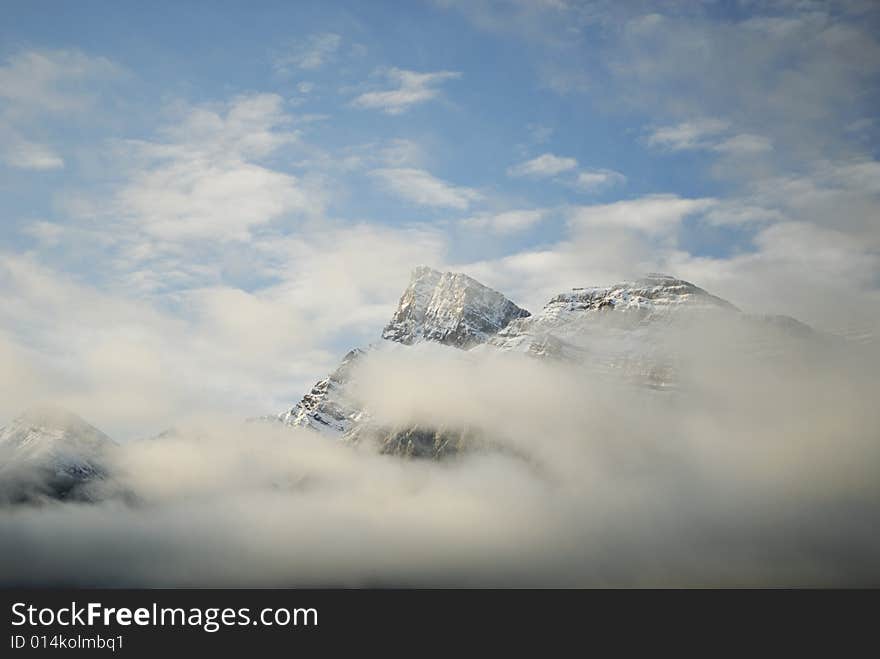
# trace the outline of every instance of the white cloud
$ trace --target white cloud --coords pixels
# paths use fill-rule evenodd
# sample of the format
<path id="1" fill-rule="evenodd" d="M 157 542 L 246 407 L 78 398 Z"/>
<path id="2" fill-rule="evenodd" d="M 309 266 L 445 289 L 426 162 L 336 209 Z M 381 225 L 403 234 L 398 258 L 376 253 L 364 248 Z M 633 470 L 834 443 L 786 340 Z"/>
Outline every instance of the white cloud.
<path id="1" fill-rule="evenodd" d="M 760 135 L 771 140 L 778 165 L 789 166 L 826 155 L 829 148 L 851 150 L 854 146 L 846 128 L 855 117 L 871 116 L 875 98 L 876 77 L 880 70 L 880 45 L 872 21 L 849 10 L 845 3 L 838 3 L 833 10 L 826 6 L 811 8 L 793 2 L 786 6 L 768 7 L 760 4 L 750 7 L 749 18 L 739 21 L 715 20 L 701 12 L 685 13 L 669 11 L 647 27 L 636 18 L 623 19 L 622 40 L 614 42 L 608 58 L 616 107 L 649 108 L 654 117 L 680 118 L 685 112 L 728 122 L 737 134 Z M 767 173 L 759 170 L 755 179 Z"/>
<path id="2" fill-rule="evenodd" d="M 394 83 L 395 87 L 387 90 L 366 92 L 356 97 L 352 103 L 356 107 L 367 109 L 378 109 L 388 114 L 395 115 L 403 113 L 413 106 L 437 98 L 441 92 L 438 86 L 443 82 L 461 77 L 461 73 L 452 71 L 443 71 L 423 73 L 397 68 L 391 68 L 381 72 L 388 81 Z"/>
<path id="3" fill-rule="evenodd" d="M 880 266 L 874 234 L 858 234 L 852 226 L 836 228 L 818 226 L 809 215 L 810 208 L 848 208 L 855 217 L 848 220 L 862 227 L 871 213 L 861 215 L 849 191 L 799 182 L 768 181 L 769 191 L 748 199 L 687 199 L 671 195 L 656 195 L 617 203 L 578 207 L 571 211 L 567 235 L 555 245 L 518 252 L 496 259 L 457 266 L 534 310 L 555 294 L 574 286 L 604 285 L 637 277 L 647 272 L 665 272 L 685 278 L 754 313 L 786 314 L 828 331 L 855 331 L 864 336 L 880 337 L 880 294 L 876 283 Z M 722 256 L 693 253 L 686 235 L 681 230 L 683 220 L 691 220 L 708 232 L 719 225 L 750 232 L 752 247 Z M 797 199 L 800 205 L 780 205 L 779 200 Z"/>
<path id="4" fill-rule="evenodd" d="M 216 161 L 188 158 L 164 163 L 136 174 L 116 198 L 117 207 L 144 232 L 162 239 L 248 240 L 252 227 L 264 224 L 290 213 L 303 213 L 320 210 L 311 205 L 316 201 L 301 188 L 297 178 L 258 165 L 237 160 Z"/>
<path id="5" fill-rule="evenodd" d="M 878 418 L 874 385 L 876 358 L 840 360 L 822 350 L 802 354 L 795 377 L 765 360 L 729 348 L 745 339 L 737 327 L 706 323 L 687 330 L 673 346 L 681 389 L 671 396 L 642 387 L 611 386 L 575 367 L 542 360 L 463 352 L 425 344 L 404 350 L 373 352 L 356 368 L 352 388 L 388 427 L 433 426 L 470 429 L 509 451 L 473 451 L 446 462 L 390 459 L 365 446 L 348 447 L 307 432 L 261 424 L 242 425 L 201 419 L 172 438 L 129 443 L 115 455 L 113 471 L 141 506 L 116 502 L 24 506 L 0 517 L 0 580 L 3 584 L 154 587 L 373 586 L 625 587 L 859 585 L 877 582 L 880 541 L 871 524 L 878 514 L 876 475 Z"/>
<path id="6" fill-rule="evenodd" d="M 713 150 L 727 154 L 736 155 L 747 155 L 761 153 L 773 150 L 772 141 L 768 138 L 763 136 L 745 133 L 741 133 L 730 137 L 714 145 Z"/>
<path id="7" fill-rule="evenodd" d="M 532 123 L 527 126 L 527 130 L 530 142 L 534 144 L 542 144 L 548 141 L 554 132 L 554 127 L 549 126 L 538 123 Z"/>
<path id="8" fill-rule="evenodd" d="M 4 149 L 3 158 L 8 165 L 19 169 L 32 170 L 50 170 L 64 168 L 64 159 L 48 146 L 31 142 L 21 139 L 16 139 L 12 144 Z"/>
<path id="9" fill-rule="evenodd" d="M 275 69 L 280 73 L 289 73 L 291 69 L 314 70 L 321 67 L 334 57 L 340 46 L 342 40 L 340 35 L 328 32 L 311 35 L 293 47 L 291 51 L 277 57 L 274 62 Z"/>
<path id="10" fill-rule="evenodd" d="M 574 182 L 574 186 L 580 190 L 589 191 L 597 190 L 622 184 L 626 181 L 626 177 L 622 173 L 607 169 L 589 169 L 578 172 L 577 177 Z"/>
<path id="11" fill-rule="evenodd" d="M 58 224 L 42 220 L 34 220 L 27 223 L 22 230 L 23 234 L 29 236 L 42 245 L 47 246 L 53 246 L 58 244 L 63 236 L 65 231 L 64 227 Z"/>
<path id="12" fill-rule="evenodd" d="M 537 157 L 514 166 L 507 169 L 508 176 L 519 177 L 543 178 L 553 177 L 562 173 L 570 171 L 577 168 L 578 164 L 576 159 L 569 157 L 561 157 L 550 153 L 546 153 Z"/>
<path id="13" fill-rule="evenodd" d="M 589 168 L 579 169 L 579 163 L 575 158 L 558 156 L 551 153 L 546 153 L 508 168 L 506 173 L 511 177 L 535 179 L 552 179 L 582 192 L 591 192 L 621 184 L 626 181 L 626 177 L 622 174 L 613 170 L 601 168 Z"/>
<path id="14" fill-rule="evenodd" d="M 716 204 L 716 199 L 685 199 L 672 194 L 646 196 L 635 200 L 623 201 L 603 205 L 583 206 L 575 209 L 570 216 L 572 224 L 579 227 L 603 227 L 633 229 L 652 234 L 662 233 L 678 226 L 685 217 L 694 213 L 706 210 Z"/>
<path id="15" fill-rule="evenodd" d="M 501 234 L 513 233 L 531 228 L 546 218 L 548 212 L 543 209 L 535 209 L 531 210 L 514 210 L 497 213 L 484 213 L 462 220 L 464 227 L 479 229 L 487 229 L 493 232 Z"/>
<path id="16" fill-rule="evenodd" d="M 102 249 L 96 251 L 101 269 L 108 269 L 112 284 L 99 286 L 83 283 L 40 263 L 40 257 L 0 253 L 0 353 L 7 368 L 0 371 L 0 388 L 8 389 L 14 381 L 36 380 L 0 402 L 0 416 L 7 418 L 43 398 L 50 397 L 124 436 L 142 435 L 194 414 L 229 414 L 235 419 L 279 411 L 299 398 L 323 374 L 330 370 L 347 348 L 375 340 L 392 312 L 414 266 L 421 263 L 443 264 L 446 245 L 443 234 L 426 227 L 392 228 L 325 223 L 314 229 L 287 236 L 276 235 L 206 250 L 201 243 L 144 265 L 126 260 L 117 267 Z M 176 267 L 209 268 L 224 276 L 209 273 L 166 291 Z M 28 232 L 50 243 L 70 237 L 47 222 L 34 222 Z M 160 281 L 141 292 L 125 280 L 135 275 Z M 89 254 L 77 245 L 69 246 L 82 259 Z M 236 281 L 235 270 L 243 271 L 246 284 Z"/>
<path id="17" fill-rule="evenodd" d="M 749 183 L 741 204 L 776 212 L 784 218 L 811 223 L 819 227 L 849 234 L 865 245 L 877 249 L 880 245 L 880 226 L 877 222 L 877 207 L 880 202 L 880 162 L 866 157 L 857 157 L 840 160 L 826 160 L 803 163 L 799 171 L 785 174 L 768 174 Z"/>
<path id="18" fill-rule="evenodd" d="M 64 167 L 64 160 L 55 147 L 45 143 L 45 136 L 36 141 L 28 137 L 34 122 L 48 115 L 64 115 L 65 122 L 84 119 L 85 111 L 93 108 L 96 98 L 93 88 L 98 82 L 119 78 L 124 70 L 105 58 L 88 56 L 78 50 L 62 50 L 50 51 L 28 50 L 16 53 L 0 65 L 0 159 L 10 167 L 35 171 L 59 169 Z"/>
<path id="19" fill-rule="evenodd" d="M 653 127 L 646 140 L 649 146 L 671 152 L 688 151 L 712 151 L 727 156 L 755 156 L 773 150 L 773 141 L 768 137 L 751 133 L 738 133 L 732 130 L 730 122 L 717 119 L 696 119 L 669 126 Z"/>
<path id="20" fill-rule="evenodd" d="M 462 210 L 467 209 L 472 202 L 480 198 L 480 194 L 474 189 L 460 186 L 456 186 L 435 177 L 425 170 L 410 168 L 383 168 L 371 171 L 372 175 L 379 179 L 385 188 L 402 199 L 424 206 Z"/>
<path id="21" fill-rule="evenodd" d="M 710 148 L 718 136 L 728 130 L 730 123 L 717 119 L 697 119 L 669 126 L 664 126 L 653 129 L 647 140 L 649 145 L 675 151 L 690 150 Z"/>
<path id="22" fill-rule="evenodd" d="M 185 108 L 178 123 L 162 131 L 163 141 L 147 142 L 130 141 L 119 144 L 117 158 L 131 163 L 128 183 L 116 194 L 115 211 L 143 233 L 165 240 L 206 239 L 215 241 L 246 240 L 253 228 L 290 214 L 308 215 L 321 212 L 323 203 L 319 195 L 306 189 L 297 177 L 258 164 L 260 159 L 298 140 L 298 134 L 289 128 L 290 117 L 283 112 L 283 99 L 273 93 L 239 97 L 219 108 L 204 106 Z"/>
<path id="23" fill-rule="evenodd" d="M 786 219 L 785 214 L 777 209 L 751 205 L 747 203 L 732 201 L 721 201 L 706 211 L 702 218 L 708 223 L 715 226 L 737 226 L 741 227 L 782 221 Z"/>
<path id="24" fill-rule="evenodd" d="M 770 151 L 774 148 L 772 141 L 766 136 L 750 133 L 734 133 L 729 122 L 717 119 L 697 119 L 667 126 L 653 128 L 646 140 L 649 146 L 673 152 L 702 150 L 716 152 L 731 156 L 750 156 Z"/>
<path id="25" fill-rule="evenodd" d="M 89 56 L 77 50 L 65 50 L 47 51 L 32 50 L 16 53 L 0 66 L 0 99 L 6 103 L 5 112 L 17 115 L 26 115 L 34 111 L 59 112 L 77 112 L 88 108 L 94 99 L 84 88 L 84 83 L 117 77 L 124 73 L 120 67 L 106 58 Z"/>

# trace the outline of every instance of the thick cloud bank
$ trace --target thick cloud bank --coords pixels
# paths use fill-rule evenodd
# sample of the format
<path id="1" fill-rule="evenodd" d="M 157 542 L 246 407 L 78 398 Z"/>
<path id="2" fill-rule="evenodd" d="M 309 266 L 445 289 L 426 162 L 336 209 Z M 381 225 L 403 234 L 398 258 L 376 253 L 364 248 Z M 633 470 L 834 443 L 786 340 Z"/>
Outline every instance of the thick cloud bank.
<path id="1" fill-rule="evenodd" d="M 417 424 L 470 429 L 511 450 L 480 449 L 439 462 L 380 455 L 365 442 L 355 446 L 268 424 L 215 427 L 208 422 L 176 435 L 124 444 L 115 459 L 116 486 L 127 493 L 98 504 L 66 503 L 9 507 L 0 512 L 0 582 L 26 584 L 185 586 L 409 586 L 736 586 L 875 585 L 880 583 L 880 479 L 880 409 L 876 406 L 878 358 L 874 349 L 791 339 L 781 330 L 755 337 L 754 330 L 705 323 L 668 333 L 666 348 L 675 356 L 676 387 L 669 391 L 609 381 L 580 366 L 484 351 L 466 352 L 429 345 L 372 352 L 356 372 L 353 386 L 377 422 L 398 426 Z"/>

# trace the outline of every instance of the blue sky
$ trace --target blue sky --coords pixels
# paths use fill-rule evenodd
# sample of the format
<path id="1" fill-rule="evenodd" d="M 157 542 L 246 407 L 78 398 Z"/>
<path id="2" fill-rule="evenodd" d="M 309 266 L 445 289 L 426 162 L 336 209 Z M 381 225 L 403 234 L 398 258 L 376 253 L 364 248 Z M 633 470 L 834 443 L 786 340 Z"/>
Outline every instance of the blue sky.
<path id="1" fill-rule="evenodd" d="M 0 352 L 8 363 L 6 383 L 19 391 L 7 408 L 47 394 L 98 414 L 114 399 L 119 420 L 147 396 L 157 401 L 150 418 L 172 419 L 209 402 L 237 414 L 263 412 L 290 401 L 349 348 L 375 339 L 416 264 L 464 270 L 532 309 L 566 287 L 603 284 L 657 270 L 684 276 L 748 310 L 790 314 L 830 331 L 873 333 L 880 314 L 880 171 L 877 124 L 880 14 L 871 2 L 577 2 L 573 0 L 439 0 L 435 2 L 3 2 L 0 31 L 0 287 L 6 303 L 0 314 Z"/>

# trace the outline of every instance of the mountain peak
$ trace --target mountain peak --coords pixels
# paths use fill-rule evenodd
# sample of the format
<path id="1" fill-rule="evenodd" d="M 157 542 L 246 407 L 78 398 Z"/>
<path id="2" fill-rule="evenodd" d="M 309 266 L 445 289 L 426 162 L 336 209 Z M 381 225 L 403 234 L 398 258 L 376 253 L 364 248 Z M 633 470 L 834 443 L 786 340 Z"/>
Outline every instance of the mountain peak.
<path id="1" fill-rule="evenodd" d="M 427 266 L 419 266 L 413 270 L 409 285 L 400 299 L 397 309 L 383 332 L 382 338 L 405 344 L 412 344 L 423 340 L 432 341 L 465 349 L 486 341 L 488 337 L 502 329 L 514 319 L 530 316 L 529 312 L 519 307 L 500 293 L 489 288 L 464 273 L 446 272 L 442 273 Z"/>
<path id="2" fill-rule="evenodd" d="M 73 433 L 92 432 L 97 430 L 76 414 L 62 407 L 52 404 L 41 404 L 27 409 L 12 421 L 12 425 L 38 427 Z"/>
<path id="3" fill-rule="evenodd" d="M 103 477 L 106 472 L 104 464 L 108 453 L 116 443 L 102 432 L 76 415 L 60 407 L 43 405 L 29 409 L 0 430 L 0 493 L 0 499 L 26 500 L 43 495 L 56 498 L 72 497 L 79 486 Z"/>
<path id="4" fill-rule="evenodd" d="M 568 311 L 582 311 L 612 309 L 644 313 L 667 310 L 671 308 L 685 308 L 724 309 L 732 311 L 739 311 L 734 305 L 685 280 L 667 274 L 649 273 L 639 279 L 602 287 L 573 288 L 570 292 L 561 293 L 550 300 L 540 315 L 554 315 L 561 309 Z"/>

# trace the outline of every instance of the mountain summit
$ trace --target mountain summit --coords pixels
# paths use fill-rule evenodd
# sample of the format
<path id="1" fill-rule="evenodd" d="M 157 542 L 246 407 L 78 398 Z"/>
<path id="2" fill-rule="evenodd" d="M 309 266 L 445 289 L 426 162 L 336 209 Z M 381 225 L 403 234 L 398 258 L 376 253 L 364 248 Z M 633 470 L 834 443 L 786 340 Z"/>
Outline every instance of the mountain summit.
<path id="1" fill-rule="evenodd" d="M 42 406 L 28 410 L 0 430 L 0 480 L 3 484 L 0 499 L 25 500 L 37 499 L 46 496 L 57 498 L 78 498 L 84 485 L 106 475 L 105 464 L 108 452 L 117 445 L 108 436 L 73 413 L 55 406 Z"/>
<path id="2" fill-rule="evenodd" d="M 425 341 L 435 342 L 462 349 L 467 349 L 485 342 L 515 319 L 527 318 L 530 314 L 499 293 L 464 274 L 449 272 L 443 273 L 426 266 L 419 266 L 413 272 L 408 286 L 401 297 L 397 309 L 381 335 L 383 339 L 407 345 Z M 353 365 L 365 352 L 357 348 L 347 354 L 338 368 L 327 377 L 317 382 L 309 392 L 295 405 L 275 418 L 288 425 L 308 428 L 339 437 L 349 432 L 362 414 L 362 410 L 347 396 L 346 385 Z"/>
<path id="3" fill-rule="evenodd" d="M 409 345 L 422 340 L 432 341 L 465 349 L 484 342 L 515 319 L 530 316 L 529 312 L 519 307 L 504 296 L 462 273 L 440 272 L 426 266 L 420 266 L 413 271 L 410 283 L 400 299 L 397 309 L 382 334 L 381 338 Z"/>

